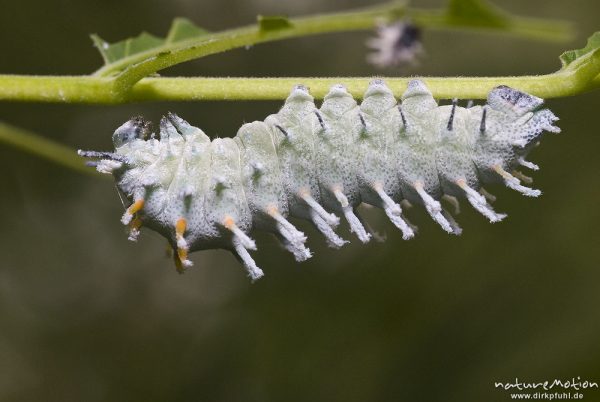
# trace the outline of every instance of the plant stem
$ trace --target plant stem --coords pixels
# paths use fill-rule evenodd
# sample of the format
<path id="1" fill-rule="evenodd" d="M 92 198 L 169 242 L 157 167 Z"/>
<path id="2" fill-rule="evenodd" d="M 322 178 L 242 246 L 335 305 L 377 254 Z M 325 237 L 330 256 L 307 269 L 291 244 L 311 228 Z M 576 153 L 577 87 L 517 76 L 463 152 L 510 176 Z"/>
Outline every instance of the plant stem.
<path id="1" fill-rule="evenodd" d="M 255 24 L 214 33 L 174 44 L 169 44 L 127 57 L 99 69 L 94 75 L 99 76 L 110 76 L 126 70 L 120 77 L 123 84 L 136 81 L 136 77 L 142 78 L 170 66 L 189 60 L 198 58 L 236 48 L 272 41 L 330 32 L 361 30 L 372 28 L 378 19 L 399 18 L 404 12 L 404 3 L 397 1 L 372 7 L 352 11 L 317 15 L 308 17 L 289 19 L 290 27 L 281 29 L 261 30 L 259 25 Z"/>
<path id="2" fill-rule="evenodd" d="M 24 151 L 31 153 L 63 166 L 83 173 L 94 174 L 94 169 L 86 166 L 83 159 L 76 154 L 75 150 L 26 130 L 0 122 L 0 142 L 6 143 Z"/>
<path id="3" fill-rule="evenodd" d="M 475 22 L 470 24 L 453 20 L 448 17 L 445 11 L 407 8 L 406 15 L 410 20 L 421 26 L 431 29 L 450 30 L 448 29 L 462 30 L 466 29 L 489 33 L 501 33 L 533 40 L 564 43 L 570 41 L 574 36 L 574 31 L 571 23 L 564 21 L 506 15 L 504 24 L 497 26 L 493 26 L 479 25 Z"/>
<path id="4" fill-rule="evenodd" d="M 510 16 L 506 14 L 499 25 L 483 26 L 468 20 L 457 19 L 443 10 L 423 10 L 406 8 L 403 2 L 397 1 L 381 5 L 347 12 L 324 14 L 286 20 L 284 26 L 276 29 L 254 25 L 201 36 L 182 41 L 170 43 L 110 63 L 91 76 L 34 76 L 0 75 L 0 100 L 21 101 L 110 104 L 148 100 L 283 99 L 293 84 L 301 82 L 311 86 L 316 97 L 322 97 L 332 82 L 344 82 L 358 98 L 368 80 L 364 78 L 343 79 L 283 78 L 266 79 L 190 78 L 144 78 L 160 70 L 185 61 L 244 46 L 271 41 L 322 33 L 370 29 L 376 22 L 408 17 L 421 26 L 448 29 L 466 28 L 492 32 L 500 32 L 543 40 L 558 41 L 570 38 L 572 32 L 569 25 L 563 22 Z M 449 96 L 449 88 L 458 91 L 451 96 L 466 96 L 481 99 L 494 83 L 517 83 L 524 90 L 534 87 L 547 97 L 571 95 L 579 92 L 557 82 L 550 91 L 545 85 L 554 77 L 550 76 L 528 77 L 457 79 L 449 78 L 447 82 L 437 82 L 443 79 L 430 78 L 432 89 L 439 98 Z M 406 79 L 388 79 L 398 91 L 406 85 Z M 472 82 L 476 85 L 470 89 L 463 86 Z"/>
<path id="5" fill-rule="evenodd" d="M 248 100 L 280 100 L 285 99 L 294 85 L 301 83 L 310 87 L 311 93 L 316 99 L 322 99 L 331 85 L 339 83 L 345 84 L 354 96 L 361 98 L 369 82 L 374 77 L 356 77 L 322 78 L 300 77 L 265 78 L 206 78 L 202 77 L 152 78 L 144 78 L 124 96 L 117 95 L 113 90 L 112 79 L 87 76 L 24 76 L 0 75 L 0 100 L 7 101 L 100 104 L 113 104 L 146 101 Z M 507 85 L 543 98 L 552 98 L 569 96 L 600 88 L 600 77 L 597 70 L 594 80 L 568 71 L 561 71 L 551 74 L 534 76 L 480 77 L 426 77 L 422 78 L 436 98 L 484 99 L 493 87 L 499 85 Z M 398 97 L 405 89 L 409 78 L 383 78 Z"/>
<path id="6" fill-rule="evenodd" d="M 173 45 L 166 45 L 147 52 L 132 56 L 106 66 L 95 73 L 96 76 L 109 76 L 117 72 L 122 71 L 114 83 L 116 92 L 124 95 L 136 82 L 161 70 L 180 63 L 233 49 L 256 44 L 322 33 L 371 29 L 380 20 L 387 21 L 405 17 L 424 27 L 443 29 L 475 29 L 485 31 L 497 31 L 539 40 L 558 41 L 568 40 L 573 34 L 569 24 L 563 22 L 507 16 L 506 23 L 500 26 L 480 26 L 456 21 L 448 17 L 443 10 L 423 10 L 406 8 L 403 2 L 392 2 L 383 5 L 347 12 L 317 15 L 308 17 L 289 19 L 289 26 L 281 29 L 263 30 L 257 25 L 228 30 Z"/>

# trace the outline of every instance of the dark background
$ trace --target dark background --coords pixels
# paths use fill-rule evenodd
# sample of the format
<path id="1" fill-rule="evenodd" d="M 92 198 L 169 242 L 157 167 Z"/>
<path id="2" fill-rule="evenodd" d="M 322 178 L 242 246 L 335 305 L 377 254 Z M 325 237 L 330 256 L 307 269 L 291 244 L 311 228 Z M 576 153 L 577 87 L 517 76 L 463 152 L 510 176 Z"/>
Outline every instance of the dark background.
<path id="1" fill-rule="evenodd" d="M 118 219 L 123 211 L 111 181 L 78 174 L 0 143 L 0 400 L 13 401 L 160 401 L 333 401 L 452 401 L 509 400 L 507 393 L 494 389 L 493 381 L 538 380 L 578 377 L 600 381 L 600 284 L 599 259 L 598 114 L 600 99 L 598 92 L 548 101 L 564 133 L 548 136 L 530 158 L 543 168 L 534 174 L 536 187 L 545 191 L 540 199 L 529 199 L 502 187 L 491 188 L 499 198 L 495 209 L 510 213 L 504 222 L 492 225 L 465 205 L 458 219 L 465 232 L 461 237 L 448 236 L 418 208 L 407 214 L 421 229 L 416 239 L 405 242 L 381 212 L 371 210 L 366 213 L 373 226 L 387 234 L 387 242 L 361 245 L 343 229 L 352 244 L 338 251 L 327 249 L 321 236 L 304 224 L 315 257 L 298 265 L 267 236 L 258 234 L 259 251 L 253 254 L 267 276 L 251 286 L 242 268 L 227 251 L 211 251 L 192 254 L 196 266 L 183 275 L 176 274 L 164 251 L 164 239 L 146 230 L 137 244 L 130 243 Z M 306 14 L 366 5 L 368 1 L 246 1 L 145 1 L 3 0 L 0 15 L 0 73 L 87 74 L 102 64 L 87 35 L 93 32 L 112 42 L 144 31 L 164 35 L 174 16 L 185 16 L 211 31 L 251 23 L 256 14 Z M 414 75 L 519 75 L 551 72 L 559 68 L 558 55 L 565 49 L 583 47 L 586 37 L 599 28 L 600 3 L 594 0 L 513 1 L 497 3 L 518 14 L 568 19 L 577 25 L 578 39 L 566 44 L 537 43 L 509 37 L 472 33 L 425 31 L 426 54 Z M 281 102 L 162 103 L 111 106 L 0 103 L 0 118 L 79 149 L 109 149 L 111 132 L 131 115 L 142 114 L 155 121 L 171 109 L 213 136 L 229 136 L 244 122 L 260 119 L 277 110 Z M 288 40 L 214 56 L 165 71 L 164 75 L 253 76 L 334 76 L 379 74 L 364 61 L 367 32 Z M 600 400 L 600 390 L 585 392 L 585 400 Z"/>

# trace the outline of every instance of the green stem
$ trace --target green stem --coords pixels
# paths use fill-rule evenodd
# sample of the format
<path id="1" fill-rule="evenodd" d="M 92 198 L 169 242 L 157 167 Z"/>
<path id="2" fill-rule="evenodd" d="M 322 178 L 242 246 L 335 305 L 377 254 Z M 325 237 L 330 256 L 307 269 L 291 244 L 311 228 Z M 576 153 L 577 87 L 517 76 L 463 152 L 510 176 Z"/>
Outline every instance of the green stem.
<path id="1" fill-rule="evenodd" d="M 248 100 L 284 100 L 294 85 L 301 83 L 310 87 L 311 93 L 318 99 L 322 99 L 332 84 L 343 83 L 355 97 L 360 98 L 372 77 L 313 78 L 309 77 L 267 78 L 187 78 L 183 77 L 171 78 L 144 78 L 124 96 L 119 96 L 113 92 L 112 79 L 86 76 L 22 76 L 0 75 L 0 101 L 102 104 L 113 104 L 146 101 Z M 543 98 L 554 98 L 574 95 L 600 88 L 600 76 L 596 65 L 595 75 L 593 70 L 582 74 L 571 71 L 561 71 L 551 74 L 535 76 L 479 77 L 422 77 L 436 98 L 484 99 L 491 88 L 498 85 L 508 85 Z M 404 90 L 410 78 L 387 78 L 383 78 L 398 97 Z"/>
<path id="2" fill-rule="evenodd" d="M 94 174 L 94 169 L 85 166 L 83 159 L 76 154 L 75 150 L 20 128 L 16 127 L 0 122 L 0 142 L 6 143 L 26 152 L 31 153 L 68 168 L 81 172 L 90 174 Z"/>
<path id="3" fill-rule="evenodd" d="M 31 102 L 103 104 L 119 103 L 117 95 L 113 90 L 114 78 L 105 78 L 89 76 L 38 76 L 16 75 L 0 75 L 0 100 Z"/>
<path id="4" fill-rule="evenodd" d="M 504 20 L 496 26 L 478 24 L 477 21 L 457 21 L 448 17 L 446 11 L 416 9 L 408 8 L 405 15 L 418 25 L 433 29 L 447 30 L 451 29 L 462 30 L 468 29 L 475 30 L 486 33 L 500 33 L 518 37 L 541 41 L 562 43 L 570 41 L 574 36 L 574 31 L 571 23 L 563 21 L 506 15 Z"/>
<path id="5" fill-rule="evenodd" d="M 539 40 L 564 41 L 572 36 L 571 26 L 560 22 L 517 17 L 506 15 L 494 16 L 494 24 L 480 24 L 445 11 L 408 9 L 403 3 L 394 2 L 385 5 L 347 12 L 321 15 L 287 20 L 283 26 L 276 29 L 258 25 L 229 30 L 162 46 L 124 58 L 107 65 L 91 76 L 34 76 L 0 75 L 0 101 L 52 102 L 108 104 L 156 100 L 237 100 L 248 99 L 279 100 L 285 98 L 293 85 L 301 83 L 310 87 L 315 98 L 323 98 L 332 84 L 344 83 L 353 95 L 360 99 L 371 77 L 343 78 L 310 78 L 306 77 L 270 78 L 145 78 L 163 69 L 179 63 L 236 48 L 260 43 L 323 33 L 371 29 L 376 22 L 408 17 L 419 25 L 430 28 L 455 29 L 467 28 L 491 32 L 496 31 Z M 573 95 L 600 87 L 600 50 L 587 60 L 579 60 L 555 73 L 540 76 L 451 78 L 432 77 L 423 79 L 437 98 L 462 98 L 481 99 L 486 97 L 490 89 L 502 83 L 545 98 Z M 24 130 L 0 122 L 0 142 L 4 142 L 80 172 L 91 173 L 72 149 Z M 409 78 L 385 78 L 398 97 L 405 90 Z"/>
<path id="6" fill-rule="evenodd" d="M 185 61 L 243 46 L 283 39 L 321 33 L 370 29 L 377 21 L 395 19 L 405 15 L 421 26 L 447 29 L 466 28 L 492 32 L 496 31 L 539 39 L 556 41 L 568 39 L 572 33 L 569 25 L 562 22 L 518 17 L 503 15 L 499 23 L 483 25 L 448 14 L 447 10 L 420 10 L 407 8 L 400 1 L 348 12 L 326 14 L 286 20 L 283 28 L 275 29 L 254 25 L 167 44 L 110 63 L 91 76 L 34 76 L 0 75 L 0 100 L 50 102 L 112 104 L 148 100 L 270 99 L 283 99 L 293 84 L 300 82 L 311 86 L 316 96 L 321 98 L 332 81 L 347 83 L 357 97 L 368 80 L 363 78 L 344 79 L 340 78 L 328 79 L 297 78 L 279 79 L 157 78 L 144 78 L 160 70 Z M 484 97 L 492 83 L 515 83 L 524 90 L 535 87 L 548 97 L 571 95 L 582 89 L 558 83 L 549 90 L 545 84 L 552 80 L 553 75 L 538 77 L 463 78 L 459 79 L 430 79 L 434 93 L 440 97 L 447 97 L 450 87 L 457 91 L 454 96 Z M 390 85 L 395 85 L 398 92 L 406 83 L 406 79 L 389 79 Z M 466 88 L 462 85 L 473 82 L 474 87 Z"/>
<path id="7" fill-rule="evenodd" d="M 289 19 L 290 27 L 279 29 L 261 30 L 260 26 L 256 24 L 227 30 L 173 44 L 169 44 L 127 57 L 106 66 L 97 71 L 94 75 L 99 76 L 110 76 L 121 72 L 120 81 L 123 85 L 127 83 L 133 83 L 142 78 L 165 68 L 182 62 L 233 49 L 260 43 L 323 33 L 371 29 L 379 18 L 385 20 L 400 17 L 404 12 L 404 2 L 392 2 L 386 4 L 348 12 L 332 13 L 300 18 Z"/>
<path id="8" fill-rule="evenodd" d="M 570 25 L 565 22 L 516 17 L 507 18 L 503 24 L 496 26 L 480 26 L 452 19 L 444 11 L 434 10 L 423 10 L 406 8 L 403 3 L 394 2 L 387 4 L 354 11 L 319 15 L 300 18 L 289 19 L 289 26 L 279 29 L 264 30 L 255 25 L 229 30 L 175 44 L 171 44 L 125 58 L 96 71 L 95 76 L 109 76 L 121 71 L 115 82 L 115 91 L 124 95 L 136 82 L 161 70 L 183 62 L 241 47 L 297 37 L 333 32 L 371 29 L 380 20 L 387 21 L 405 17 L 424 27 L 443 29 L 462 29 L 466 28 L 492 32 L 497 31 L 539 40 L 560 41 L 568 40 L 573 35 Z"/>

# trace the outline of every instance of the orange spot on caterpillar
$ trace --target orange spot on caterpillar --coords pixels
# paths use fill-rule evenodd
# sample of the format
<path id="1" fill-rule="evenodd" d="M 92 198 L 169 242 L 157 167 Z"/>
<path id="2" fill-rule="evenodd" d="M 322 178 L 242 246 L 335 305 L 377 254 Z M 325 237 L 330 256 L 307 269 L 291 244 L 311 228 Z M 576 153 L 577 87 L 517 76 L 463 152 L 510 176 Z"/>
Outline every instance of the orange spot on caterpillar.
<path id="1" fill-rule="evenodd" d="M 234 219 L 230 216 L 225 216 L 224 220 L 223 221 L 223 225 L 229 230 L 233 230 L 236 226 Z"/>
<path id="2" fill-rule="evenodd" d="M 129 215 L 130 214 L 132 215 L 140 211 L 143 207 L 145 202 L 144 199 L 140 199 L 136 201 L 128 208 Z"/>
<path id="3" fill-rule="evenodd" d="M 271 216 L 273 217 L 277 215 L 279 215 L 278 208 L 274 205 L 269 205 L 267 209 L 267 213 Z"/>
<path id="4" fill-rule="evenodd" d="M 176 234 L 179 236 L 183 236 L 183 235 L 185 232 L 187 224 L 187 222 L 185 218 L 181 218 L 177 220 L 175 228 L 176 230 Z"/>

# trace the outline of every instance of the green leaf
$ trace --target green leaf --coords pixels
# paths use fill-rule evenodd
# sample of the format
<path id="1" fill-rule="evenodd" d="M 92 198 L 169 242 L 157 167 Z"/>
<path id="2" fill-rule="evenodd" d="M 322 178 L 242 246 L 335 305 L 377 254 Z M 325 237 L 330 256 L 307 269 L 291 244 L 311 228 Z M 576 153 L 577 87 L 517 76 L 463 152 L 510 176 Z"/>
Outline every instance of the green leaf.
<path id="1" fill-rule="evenodd" d="M 588 55 L 600 48 L 600 31 L 597 31 L 588 38 L 586 46 L 580 49 L 570 50 L 564 52 L 560 57 L 561 62 L 564 70 L 565 68 L 575 61 Z"/>
<path id="2" fill-rule="evenodd" d="M 111 44 L 105 41 L 95 34 L 91 35 L 94 44 L 101 54 L 104 60 L 105 64 L 109 64 L 133 54 L 158 47 L 163 44 L 163 40 L 145 32 L 143 32 L 136 37 L 127 39 Z"/>
<path id="3" fill-rule="evenodd" d="M 450 0 L 447 11 L 447 17 L 450 21 L 464 25 L 492 27 L 502 27 L 507 25 L 508 21 L 508 17 L 505 12 L 484 0 Z"/>
<path id="4" fill-rule="evenodd" d="M 286 16 L 267 16 L 257 15 L 257 23 L 258 21 L 260 31 L 263 32 L 271 31 L 290 28 L 292 27 L 292 24 Z"/>
<path id="5" fill-rule="evenodd" d="M 175 18 L 165 39 L 143 32 L 135 37 L 126 39 L 112 44 L 105 41 L 97 35 L 90 35 L 94 44 L 99 51 L 106 65 L 122 60 L 128 57 L 137 55 L 141 53 L 155 51 L 164 46 L 169 45 L 175 45 L 190 39 L 195 39 L 207 35 L 209 32 L 197 26 L 190 21 L 184 18 Z"/>
<path id="6" fill-rule="evenodd" d="M 199 27 L 189 20 L 182 17 L 178 17 L 173 20 L 172 24 L 167 36 L 166 41 L 167 44 L 170 44 L 206 35 L 210 32 Z"/>

